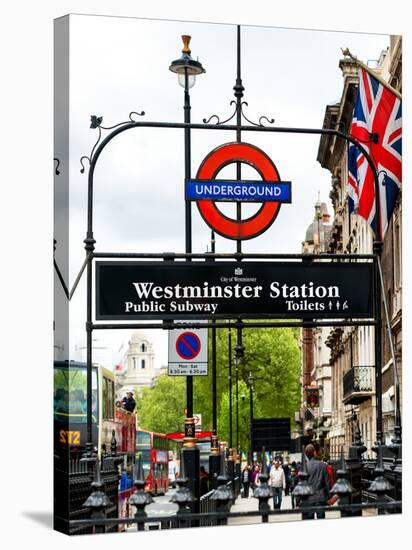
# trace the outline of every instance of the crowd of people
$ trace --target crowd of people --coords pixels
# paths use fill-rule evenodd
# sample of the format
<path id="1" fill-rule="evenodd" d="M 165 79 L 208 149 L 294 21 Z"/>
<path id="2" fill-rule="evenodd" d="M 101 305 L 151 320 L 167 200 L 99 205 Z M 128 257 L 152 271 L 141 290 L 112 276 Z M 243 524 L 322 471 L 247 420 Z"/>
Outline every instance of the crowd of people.
<path id="1" fill-rule="evenodd" d="M 320 454 L 311 443 L 305 447 L 305 453 L 307 461 L 306 466 L 308 474 L 308 482 L 312 486 L 314 493 L 309 498 L 310 504 L 314 506 L 324 506 L 335 503 L 335 498 L 330 496 L 330 490 L 334 483 L 333 471 L 331 465 L 325 460 L 320 458 Z M 280 509 L 283 495 L 287 496 L 291 495 L 291 503 L 293 509 L 299 504 L 293 494 L 294 489 L 299 480 L 299 475 L 302 470 L 302 466 L 301 462 L 283 460 L 279 457 L 274 457 L 268 465 L 268 485 L 272 488 L 273 502 L 273 509 Z M 261 471 L 261 463 L 257 462 L 251 465 L 247 463 L 243 468 L 241 473 L 242 491 L 242 497 L 247 498 L 261 483 L 260 475 Z M 310 519 L 314 517 L 314 513 L 308 513 L 303 515 L 303 519 Z M 317 512 L 316 516 L 319 520 L 325 517 L 325 512 Z"/>

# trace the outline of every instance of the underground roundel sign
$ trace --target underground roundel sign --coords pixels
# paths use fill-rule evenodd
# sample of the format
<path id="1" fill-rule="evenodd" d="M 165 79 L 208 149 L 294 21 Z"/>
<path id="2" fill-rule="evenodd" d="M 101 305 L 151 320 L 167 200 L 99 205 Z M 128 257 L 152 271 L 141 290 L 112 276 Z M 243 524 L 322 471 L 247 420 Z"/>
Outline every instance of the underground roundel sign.
<path id="1" fill-rule="evenodd" d="M 201 181 L 210 183 L 210 188 L 216 187 L 218 190 L 227 192 L 224 199 L 220 193 L 219 198 L 196 200 L 199 211 L 204 220 L 214 231 L 227 238 L 237 240 L 245 240 L 253 238 L 261 234 L 268 229 L 277 217 L 282 202 L 290 202 L 290 182 L 280 182 L 279 174 L 273 161 L 260 149 L 250 144 L 237 142 L 224 144 L 208 154 L 201 164 L 195 181 L 198 188 Z M 213 186 L 213 182 L 220 170 L 226 166 L 238 162 L 244 163 L 253 167 L 260 174 L 262 181 L 257 182 L 243 181 L 219 180 L 219 186 Z M 237 220 L 228 217 L 219 210 L 216 204 L 220 200 L 248 200 L 263 203 L 257 213 L 246 219 Z M 255 198 L 243 199 L 247 195 L 252 195 L 253 190 Z M 278 193 L 279 201 L 275 198 L 274 192 Z M 231 197 L 226 196 L 231 191 Z M 271 190 L 272 196 L 268 195 Z M 206 185 L 202 186 L 206 189 Z"/>

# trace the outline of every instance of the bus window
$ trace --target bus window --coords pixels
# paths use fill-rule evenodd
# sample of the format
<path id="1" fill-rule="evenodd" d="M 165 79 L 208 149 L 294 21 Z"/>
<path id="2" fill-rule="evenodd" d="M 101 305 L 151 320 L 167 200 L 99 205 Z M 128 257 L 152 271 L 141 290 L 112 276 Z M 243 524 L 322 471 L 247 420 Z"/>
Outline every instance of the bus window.
<path id="1" fill-rule="evenodd" d="M 103 384 L 102 407 L 102 415 L 103 419 L 114 419 L 114 382 L 103 375 Z"/>
<path id="2" fill-rule="evenodd" d="M 150 450 L 151 442 L 151 437 L 149 432 L 146 432 L 138 430 L 136 432 L 136 448 L 139 449 L 141 445 L 145 448 L 149 448 Z"/>
<path id="3" fill-rule="evenodd" d="M 86 367 L 68 366 L 54 367 L 54 416 L 56 420 L 70 420 L 70 423 L 83 423 L 87 421 L 87 403 L 86 398 L 87 380 Z M 93 423 L 97 422 L 98 409 L 97 376 L 96 368 L 92 368 L 92 419 Z"/>

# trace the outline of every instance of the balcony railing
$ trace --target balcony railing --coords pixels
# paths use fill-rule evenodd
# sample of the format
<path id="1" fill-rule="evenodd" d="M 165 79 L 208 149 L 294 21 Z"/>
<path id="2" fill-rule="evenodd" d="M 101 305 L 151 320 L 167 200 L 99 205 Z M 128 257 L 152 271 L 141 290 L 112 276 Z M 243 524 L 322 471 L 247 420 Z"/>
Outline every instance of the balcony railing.
<path id="1" fill-rule="evenodd" d="M 346 404 L 351 404 L 356 405 L 370 398 L 372 394 L 372 380 L 374 367 L 370 366 L 353 366 L 349 371 L 344 374 L 343 381 L 343 402 Z"/>

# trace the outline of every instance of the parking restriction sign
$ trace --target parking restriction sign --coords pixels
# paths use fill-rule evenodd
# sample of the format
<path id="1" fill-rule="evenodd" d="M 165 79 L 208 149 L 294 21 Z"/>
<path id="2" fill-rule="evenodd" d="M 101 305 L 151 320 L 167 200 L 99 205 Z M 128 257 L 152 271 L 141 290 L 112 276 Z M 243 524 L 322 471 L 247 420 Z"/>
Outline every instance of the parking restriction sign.
<path id="1" fill-rule="evenodd" d="M 208 342 L 208 329 L 180 329 L 169 331 L 169 343 L 168 374 L 174 376 L 192 376 L 207 375 L 207 364 L 208 356 L 207 352 Z"/>

